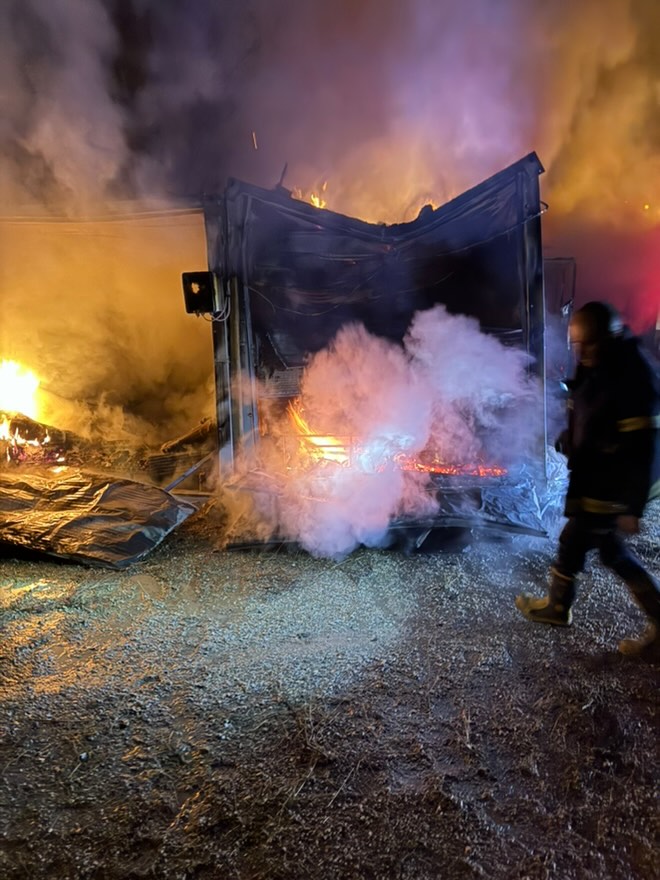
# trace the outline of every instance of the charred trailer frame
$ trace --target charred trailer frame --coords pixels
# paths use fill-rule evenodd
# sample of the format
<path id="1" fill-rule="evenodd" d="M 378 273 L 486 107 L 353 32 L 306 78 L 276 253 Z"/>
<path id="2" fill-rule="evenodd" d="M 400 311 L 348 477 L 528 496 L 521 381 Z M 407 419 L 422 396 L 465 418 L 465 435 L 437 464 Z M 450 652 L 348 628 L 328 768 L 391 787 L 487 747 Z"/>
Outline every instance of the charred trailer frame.
<path id="1" fill-rule="evenodd" d="M 220 474 L 232 474 L 238 450 L 259 441 L 259 391 L 265 384 L 272 396 L 295 397 L 306 357 L 326 347 L 346 321 L 360 321 L 370 333 L 401 342 L 414 313 L 442 303 L 450 313 L 474 316 L 482 331 L 498 337 L 504 344 L 519 346 L 531 355 L 531 369 L 545 385 L 546 374 L 544 268 L 542 251 L 539 176 L 545 169 L 533 152 L 437 209 L 426 206 L 412 222 L 389 225 L 368 223 L 302 202 L 281 186 L 268 190 L 232 179 L 223 194 L 203 201 L 208 254 L 208 272 L 185 273 L 182 281 L 187 312 L 211 315 L 214 351 Z M 543 439 L 535 455 L 545 473 L 547 426 L 544 392 Z"/>

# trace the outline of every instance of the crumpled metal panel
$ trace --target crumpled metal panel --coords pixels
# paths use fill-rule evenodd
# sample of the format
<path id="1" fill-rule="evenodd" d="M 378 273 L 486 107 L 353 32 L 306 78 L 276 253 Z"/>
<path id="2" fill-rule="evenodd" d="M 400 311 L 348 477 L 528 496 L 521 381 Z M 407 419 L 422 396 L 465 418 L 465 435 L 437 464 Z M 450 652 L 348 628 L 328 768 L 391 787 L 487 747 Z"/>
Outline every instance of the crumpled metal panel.
<path id="1" fill-rule="evenodd" d="M 486 535 L 523 535 L 546 538 L 553 532 L 562 516 L 564 495 L 567 483 L 566 458 L 548 448 L 549 478 L 545 480 L 537 462 L 523 463 L 505 476 L 492 478 L 435 475 L 430 478 L 428 490 L 436 505 L 435 510 L 427 516 L 400 516 L 393 519 L 382 535 L 382 547 L 397 544 L 399 533 L 410 532 L 421 537 L 416 539 L 416 547 L 420 547 L 429 533 L 445 529 L 456 529 Z M 238 523 L 228 545 L 234 549 L 262 544 L 298 543 L 278 531 L 277 501 L 284 493 L 279 477 L 253 469 L 234 479 L 226 488 L 259 499 L 258 523 L 250 520 L 249 513 L 243 522 Z"/>
<path id="2" fill-rule="evenodd" d="M 120 569 L 138 561 L 147 555 L 176 527 L 188 518 L 196 510 L 195 506 L 179 499 L 159 488 L 129 480 L 80 471 L 68 471 L 60 476 L 47 473 L 0 473 L 0 543 L 91 565 Z"/>
<path id="3" fill-rule="evenodd" d="M 357 320 L 373 334 L 397 340 L 403 339 L 413 314 L 442 302 L 450 312 L 474 316 L 483 328 L 496 333 L 520 332 L 517 343 L 527 347 L 542 367 L 542 265 L 539 218 L 540 208 L 538 176 L 544 170 L 536 154 L 532 153 L 437 209 L 425 208 L 415 221 L 391 225 L 367 223 L 293 199 L 285 189 L 265 190 L 234 180 L 228 186 L 223 201 L 208 202 L 205 211 L 211 269 L 223 280 L 236 276 L 249 292 L 243 307 L 248 311 L 258 364 L 246 368 L 266 369 L 295 368 L 305 363 L 309 354 L 325 348 L 343 325 Z"/>
<path id="4" fill-rule="evenodd" d="M 392 528 L 397 528 L 413 525 L 430 529 L 445 528 L 460 528 L 485 532 L 520 534 L 542 537 L 548 536 L 542 506 L 546 498 L 538 496 L 542 483 L 533 468 L 522 465 L 516 472 L 500 478 L 476 478 L 437 477 L 432 479 L 438 509 L 433 516 L 412 521 L 403 518 L 393 521 Z"/>

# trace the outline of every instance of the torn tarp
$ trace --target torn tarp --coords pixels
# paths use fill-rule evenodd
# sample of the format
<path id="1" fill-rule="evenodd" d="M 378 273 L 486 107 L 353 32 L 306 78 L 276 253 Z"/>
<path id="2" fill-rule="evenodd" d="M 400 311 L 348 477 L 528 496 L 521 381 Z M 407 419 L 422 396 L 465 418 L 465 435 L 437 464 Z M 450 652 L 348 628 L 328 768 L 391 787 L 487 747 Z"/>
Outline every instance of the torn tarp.
<path id="1" fill-rule="evenodd" d="M 117 479 L 101 474 L 67 470 L 65 474 L 39 473 L 0 473 L 0 543 L 91 565 L 120 569 L 138 561 L 148 554 L 175 528 L 188 518 L 197 508 L 159 488 L 127 479 Z"/>

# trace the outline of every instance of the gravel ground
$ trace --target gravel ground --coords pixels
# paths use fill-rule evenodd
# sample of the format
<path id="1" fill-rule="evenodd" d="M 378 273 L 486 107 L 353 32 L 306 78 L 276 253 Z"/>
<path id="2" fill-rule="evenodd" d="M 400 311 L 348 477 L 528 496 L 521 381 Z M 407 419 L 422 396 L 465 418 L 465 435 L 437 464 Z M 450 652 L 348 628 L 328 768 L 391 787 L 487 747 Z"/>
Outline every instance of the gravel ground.
<path id="1" fill-rule="evenodd" d="M 4 878 L 338 878 L 660 878 L 657 859 L 657 665 L 625 660 L 614 651 L 618 639 L 641 628 L 642 618 L 615 577 L 593 560 L 583 578 L 572 629 L 537 628 L 518 615 L 512 603 L 516 592 L 543 589 L 553 542 L 519 538 L 409 556 L 394 551 L 358 550 L 341 563 L 316 559 L 300 551 L 222 550 L 222 511 L 211 505 L 180 527 L 147 560 L 122 573 L 31 559 L 4 559 L 0 575 L 2 622 L 0 705 L 0 875 Z M 655 502 L 634 545 L 656 575 L 660 568 L 660 504 Z"/>

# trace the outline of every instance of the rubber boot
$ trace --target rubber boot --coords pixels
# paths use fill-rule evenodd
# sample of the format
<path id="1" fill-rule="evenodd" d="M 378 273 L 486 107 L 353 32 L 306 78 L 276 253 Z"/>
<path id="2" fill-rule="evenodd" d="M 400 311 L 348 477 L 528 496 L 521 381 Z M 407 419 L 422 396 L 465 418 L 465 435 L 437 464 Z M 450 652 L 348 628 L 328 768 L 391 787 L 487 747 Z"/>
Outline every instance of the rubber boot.
<path id="1" fill-rule="evenodd" d="M 654 578 L 642 570 L 633 578 L 626 578 L 626 584 L 634 600 L 646 615 L 649 621 L 645 630 L 639 637 L 623 639 L 618 646 L 619 652 L 627 656 L 638 656 L 645 659 L 660 660 L 660 589 Z"/>
<path id="2" fill-rule="evenodd" d="M 526 618 L 534 622 L 542 623 L 559 626 L 570 626 L 572 622 L 572 613 L 571 608 L 575 595 L 575 578 L 560 574 L 556 569 L 552 569 L 552 575 L 548 595 L 544 597 L 536 597 L 526 594 L 518 595 L 515 600 L 516 606 Z"/>

